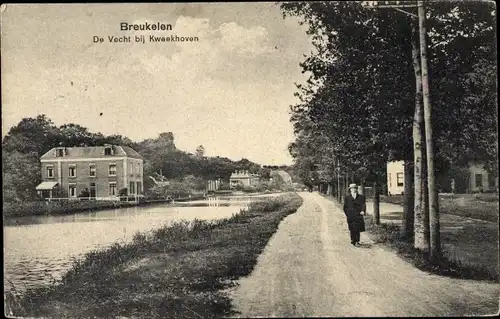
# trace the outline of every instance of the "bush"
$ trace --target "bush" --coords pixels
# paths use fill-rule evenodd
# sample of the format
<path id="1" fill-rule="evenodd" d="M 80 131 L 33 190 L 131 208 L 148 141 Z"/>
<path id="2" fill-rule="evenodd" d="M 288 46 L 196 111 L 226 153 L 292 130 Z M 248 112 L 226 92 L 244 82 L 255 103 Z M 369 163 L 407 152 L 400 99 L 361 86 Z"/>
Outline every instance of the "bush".
<path id="1" fill-rule="evenodd" d="M 128 190 L 127 188 L 123 188 L 121 189 L 120 189 L 118 194 L 120 197 L 125 196 L 129 195 L 128 194 Z"/>
<path id="2" fill-rule="evenodd" d="M 244 186 L 242 190 L 245 193 L 253 193 L 257 192 L 257 188 L 256 187 L 252 185 L 253 186 Z"/>

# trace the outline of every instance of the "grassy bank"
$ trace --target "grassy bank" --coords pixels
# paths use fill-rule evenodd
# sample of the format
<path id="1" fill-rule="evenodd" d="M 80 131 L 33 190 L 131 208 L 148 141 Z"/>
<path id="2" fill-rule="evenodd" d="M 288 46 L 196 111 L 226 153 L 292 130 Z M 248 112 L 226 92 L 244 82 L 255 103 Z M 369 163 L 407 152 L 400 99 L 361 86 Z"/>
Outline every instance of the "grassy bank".
<path id="1" fill-rule="evenodd" d="M 414 248 L 412 239 L 403 236 L 399 225 L 391 224 L 384 224 L 376 225 L 369 221 L 368 230 L 368 234 L 375 243 L 381 243 L 386 245 L 397 252 L 397 254 L 421 270 L 436 274 L 457 278 L 483 280 L 490 280 L 498 282 L 499 278 L 497 270 L 488 267 L 472 263 L 465 259 L 458 258 L 443 250 L 442 256 L 436 260 L 432 261 L 427 253 Z"/>
<path id="2" fill-rule="evenodd" d="M 197 221 L 190 223 L 183 222 L 147 233 L 137 234 L 131 244 L 117 244 L 108 249 L 89 253 L 81 260 L 75 263 L 71 269 L 62 279 L 60 283 L 43 288 L 31 290 L 20 297 L 10 293 L 5 301 L 15 316 L 58 317 L 113 317 L 122 316 L 140 318 L 181 317 L 218 317 L 230 315 L 230 300 L 223 290 L 232 286 L 232 281 L 251 272 L 260 254 L 284 217 L 295 212 L 302 202 L 301 198 L 295 194 L 288 194 L 275 198 L 251 204 L 248 210 L 234 215 L 230 218 L 212 222 Z"/>
<path id="3" fill-rule="evenodd" d="M 439 195 L 440 203 L 440 212 L 444 214 L 448 214 L 484 220 L 486 221 L 497 222 L 499 221 L 499 199 L 498 194 L 490 194 L 487 193 L 483 194 L 467 194 L 445 195 Z M 403 205 L 403 196 L 385 196 L 381 197 L 381 201 L 396 204 Z"/>
<path id="4" fill-rule="evenodd" d="M 136 206 L 142 206 L 167 202 L 167 200 L 148 200 L 142 199 L 138 202 L 102 200 L 75 200 L 53 201 L 17 202 L 3 202 L 3 216 L 9 218 L 28 216 L 57 215 L 73 214 L 79 212 L 94 211 L 127 207 Z M 184 200 L 193 200 L 197 198 L 188 198 Z"/>
<path id="5" fill-rule="evenodd" d="M 69 200 L 65 201 L 52 201 L 50 202 L 46 201 L 24 202 L 3 202 L 3 213 L 4 217 L 38 216 L 41 215 L 55 215 L 66 214 L 85 211 L 134 206 L 134 203 L 128 202 L 113 201 L 75 200 Z"/>

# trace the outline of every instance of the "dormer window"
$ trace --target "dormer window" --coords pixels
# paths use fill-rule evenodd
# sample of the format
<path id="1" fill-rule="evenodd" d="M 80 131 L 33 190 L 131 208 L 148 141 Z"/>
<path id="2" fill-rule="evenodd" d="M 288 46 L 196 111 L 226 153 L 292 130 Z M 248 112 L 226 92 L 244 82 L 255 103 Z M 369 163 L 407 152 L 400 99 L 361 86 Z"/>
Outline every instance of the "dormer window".
<path id="1" fill-rule="evenodd" d="M 60 148 L 58 149 L 56 149 L 56 157 L 63 157 L 64 155 L 64 149 Z"/>
<path id="2" fill-rule="evenodd" d="M 105 147 L 104 151 L 104 155 L 112 155 L 112 147 Z"/>

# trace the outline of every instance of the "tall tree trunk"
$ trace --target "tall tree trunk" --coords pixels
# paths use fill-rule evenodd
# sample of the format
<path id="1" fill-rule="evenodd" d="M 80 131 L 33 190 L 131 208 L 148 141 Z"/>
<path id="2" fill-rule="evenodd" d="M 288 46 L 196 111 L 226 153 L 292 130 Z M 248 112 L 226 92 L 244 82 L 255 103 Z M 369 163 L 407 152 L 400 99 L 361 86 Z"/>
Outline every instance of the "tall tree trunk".
<path id="1" fill-rule="evenodd" d="M 415 108 L 413 126 L 414 163 L 414 247 L 425 252 L 429 249 L 429 234 L 428 211 L 426 196 L 427 191 L 426 186 L 425 162 L 424 153 L 425 149 L 423 131 L 424 124 L 422 102 L 422 84 L 421 71 L 419 57 L 419 50 L 417 44 L 418 34 L 413 26 L 412 52 L 413 64 L 416 81 Z"/>
<path id="2" fill-rule="evenodd" d="M 327 195 L 330 196 L 332 195 L 332 185 L 333 184 L 329 183 L 327 185 Z"/>
<path id="3" fill-rule="evenodd" d="M 427 246 L 427 251 L 430 251 L 430 229 L 429 206 L 429 199 L 427 179 L 427 170 L 426 161 L 425 146 L 423 149 L 423 154 L 422 159 L 423 163 L 422 168 L 422 181 L 423 181 L 422 185 L 423 197 L 422 195 L 423 214 L 424 236 L 424 240 Z"/>
<path id="4" fill-rule="evenodd" d="M 380 193 L 379 184 L 377 180 L 376 180 L 373 185 L 374 191 L 374 199 L 373 203 L 374 207 L 373 206 L 374 212 L 374 223 L 377 225 L 381 224 L 380 223 Z"/>
<path id="5" fill-rule="evenodd" d="M 430 238 L 430 257 L 434 260 L 438 258 L 441 254 L 440 233 L 439 206 L 438 191 L 436 185 L 434 162 L 434 152 L 432 122 L 432 117 L 431 113 L 432 109 L 430 99 L 427 63 L 427 50 L 426 37 L 427 33 L 425 23 L 426 15 L 423 1 L 418 1 L 419 35 L 421 64 L 422 70 L 422 83 L 423 103 L 425 130 L 427 173 L 429 204 Z"/>
<path id="6" fill-rule="evenodd" d="M 406 160 L 404 162 L 404 200 L 403 215 L 402 232 L 406 238 L 412 238 L 413 236 L 414 217 L 413 191 L 413 172 L 410 161 Z"/>

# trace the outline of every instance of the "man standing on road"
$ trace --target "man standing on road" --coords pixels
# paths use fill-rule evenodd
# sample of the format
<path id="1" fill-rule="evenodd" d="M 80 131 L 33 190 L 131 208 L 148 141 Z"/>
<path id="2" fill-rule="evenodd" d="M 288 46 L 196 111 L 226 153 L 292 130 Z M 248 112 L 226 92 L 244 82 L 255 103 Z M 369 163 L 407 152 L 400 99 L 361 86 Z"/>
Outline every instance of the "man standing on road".
<path id="1" fill-rule="evenodd" d="M 363 195 L 358 194 L 358 188 L 356 184 L 350 184 L 349 187 L 350 195 L 345 196 L 343 209 L 345 214 L 347 218 L 348 226 L 350 233 L 351 240 L 351 244 L 355 246 L 360 246 L 360 233 L 365 231 L 364 217 L 366 210 L 366 201 Z"/>

